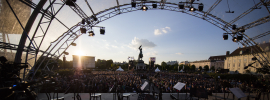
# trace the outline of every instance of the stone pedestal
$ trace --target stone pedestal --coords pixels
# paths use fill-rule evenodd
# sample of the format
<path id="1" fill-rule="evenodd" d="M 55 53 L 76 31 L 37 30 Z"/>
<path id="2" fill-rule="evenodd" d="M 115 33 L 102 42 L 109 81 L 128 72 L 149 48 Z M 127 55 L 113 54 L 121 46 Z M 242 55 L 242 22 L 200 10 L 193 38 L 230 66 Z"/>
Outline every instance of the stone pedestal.
<path id="1" fill-rule="evenodd" d="M 143 60 L 139 60 L 137 65 L 136 66 L 136 70 L 142 70 L 142 69 L 146 70 L 146 65 L 145 65 Z"/>

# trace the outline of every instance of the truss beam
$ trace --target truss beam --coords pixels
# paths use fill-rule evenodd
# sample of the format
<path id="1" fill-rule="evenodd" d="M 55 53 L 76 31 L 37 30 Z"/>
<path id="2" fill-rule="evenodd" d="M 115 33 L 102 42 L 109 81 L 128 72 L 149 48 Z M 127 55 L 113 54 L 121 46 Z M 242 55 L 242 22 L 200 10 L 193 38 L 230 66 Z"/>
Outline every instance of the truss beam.
<path id="1" fill-rule="evenodd" d="M 228 25 L 230 25 L 237 21 L 248 14 L 254 10 L 256 10 L 253 8 L 259 7 L 263 5 L 264 4 L 260 2 L 258 3 L 243 13 L 228 23 Z"/>
<path id="2" fill-rule="evenodd" d="M 205 12 L 204 16 L 208 15 L 222 0 L 218 0 Z"/>

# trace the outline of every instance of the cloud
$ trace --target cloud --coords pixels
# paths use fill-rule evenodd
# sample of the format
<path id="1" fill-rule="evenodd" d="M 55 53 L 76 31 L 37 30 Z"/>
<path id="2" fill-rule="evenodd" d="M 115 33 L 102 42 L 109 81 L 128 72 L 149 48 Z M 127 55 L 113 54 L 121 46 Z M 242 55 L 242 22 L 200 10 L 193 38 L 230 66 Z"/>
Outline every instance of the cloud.
<path id="1" fill-rule="evenodd" d="M 134 49 L 138 49 L 141 44 L 142 46 L 142 48 L 152 48 L 156 46 L 157 45 L 152 42 L 146 39 L 140 39 L 136 37 L 134 37 L 134 38 L 130 44 L 127 46 Z"/>
<path id="2" fill-rule="evenodd" d="M 154 52 L 147 52 L 146 55 L 149 56 L 157 56 L 158 54 L 157 53 L 159 52 L 155 51 L 152 51 Z"/>
<path id="3" fill-rule="evenodd" d="M 178 55 L 182 55 L 182 53 L 175 53 Z"/>
<path id="4" fill-rule="evenodd" d="M 110 45 L 114 48 L 118 48 L 118 47 L 114 45 Z"/>
<path id="5" fill-rule="evenodd" d="M 157 35 L 165 34 L 169 32 L 167 31 L 171 31 L 171 28 L 169 27 L 164 27 L 166 28 L 156 29 L 154 30 L 154 34 Z"/>
<path id="6" fill-rule="evenodd" d="M 162 34 L 160 30 L 159 29 L 155 29 L 154 34 L 157 35 L 161 35 Z"/>

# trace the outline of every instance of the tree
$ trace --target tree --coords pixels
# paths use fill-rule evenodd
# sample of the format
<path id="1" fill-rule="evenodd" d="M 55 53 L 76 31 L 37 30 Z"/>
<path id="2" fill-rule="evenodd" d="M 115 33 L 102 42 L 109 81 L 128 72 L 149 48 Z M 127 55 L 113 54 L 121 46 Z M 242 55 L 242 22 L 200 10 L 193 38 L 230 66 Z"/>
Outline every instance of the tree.
<path id="1" fill-rule="evenodd" d="M 113 60 L 109 59 L 111 60 L 107 60 L 106 62 L 106 66 L 103 68 L 106 69 L 110 68 L 110 65 L 113 64 Z"/>
<path id="2" fill-rule="evenodd" d="M 202 66 L 199 66 L 200 71 L 202 71 Z"/>
<path id="3" fill-rule="evenodd" d="M 161 64 L 162 70 L 163 70 L 167 69 L 165 67 L 168 65 L 163 61 Z"/>
<path id="4" fill-rule="evenodd" d="M 213 65 L 210 69 L 210 70 L 215 71 L 215 67 Z"/>
<path id="5" fill-rule="evenodd" d="M 193 65 L 189 68 L 193 71 L 195 71 L 196 67 L 197 66 Z"/>
<path id="6" fill-rule="evenodd" d="M 250 70 L 246 70 L 244 71 L 248 74 L 252 72 Z"/>
<path id="7" fill-rule="evenodd" d="M 207 65 L 205 65 L 204 68 L 205 71 L 209 71 L 209 66 Z"/>
<path id="8" fill-rule="evenodd" d="M 184 66 L 182 63 L 180 66 L 179 64 L 179 70 L 183 69 L 183 65 Z"/>
<path id="9" fill-rule="evenodd" d="M 189 71 L 190 69 L 191 68 L 187 65 L 184 65 L 184 71 Z"/>

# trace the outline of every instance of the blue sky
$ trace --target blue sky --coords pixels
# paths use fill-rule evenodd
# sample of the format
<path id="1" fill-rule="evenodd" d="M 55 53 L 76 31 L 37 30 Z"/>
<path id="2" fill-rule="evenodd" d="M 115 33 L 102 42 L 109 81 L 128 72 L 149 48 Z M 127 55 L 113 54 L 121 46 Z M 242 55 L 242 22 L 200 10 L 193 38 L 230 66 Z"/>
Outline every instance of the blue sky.
<path id="1" fill-rule="evenodd" d="M 66 56 L 68 60 L 72 60 L 72 55 L 81 54 L 87 56 L 94 56 L 98 59 L 103 59 L 107 60 L 111 59 L 118 62 L 127 61 L 128 56 L 132 56 L 137 60 L 139 52 L 138 47 L 142 45 L 144 55 L 143 60 L 148 63 L 150 57 L 156 57 L 156 64 L 161 64 L 162 61 L 191 61 L 208 59 L 210 56 L 225 55 L 226 51 L 230 51 L 231 52 L 242 45 L 231 41 L 231 37 L 227 40 L 223 40 L 222 36 L 224 31 L 206 21 L 184 13 L 161 10 L 150 10 L 146 11 L 137 11 L 123 14 L 116 16 L 98 24 L 98 26 L 104 26 L 106 31 L 105 35 L 99 35 L 99 28 L 94 28 L 95 36 L 90 38 L 86 33 L 76 40 L 77 46 L 68 48 L 69 55 Z M 235 13 L 224 13 L 228 11 L 227 0 L 224 0 L 210 13 L 228 22 L 235 18 L 254 5 L 253 0 L 229 0 L 230 7 L 231 11 L 235 11 Z M 58 37 L 68 30 L 56 20 L 52 24 L 41 48 L 42 50 L 46 50 L 50 43 Z M 71 27 L 81 21 L 81 18 L 72 11 L 67 5 L 63 8 L 56 17 L 69 27 Z M 235 23 L 236 25 L 241 26 L 252 22 L 269 14 L 264 7 L 260 10 L 255 10 Z M 115 0 L 88 0 L 95 13 L 116 5 Z M 269 31 L 269 23 L 267 23 L 257 27 L 246 30 L 245 34 L 251 37 L 255 36 L 264 32 Z M 83 9 L 88 16 L 93 15 L 83 0 L 77 0 L 78 5 Z M 195 0 L 195 2 L 203 3 L 205 7 L 203 11 L 207 11 L 208 8 L 212 6 L 215 0 Z M 20 38 L 20 35 L 9 35 L 12 37 L 11 42 L 17 44 Z M 269 41 L 269 36 L 256 40 L 256 42 Z M 119 0 L 120 5 L 123 4 L 130 3 L 130 0 Z M 186 1 L 184 0 L 168 0 L 166 1 L 176 3 L 180 1 Z M 37 4 L 39 0 L 32 0 Z M 32 28 L 30 35 L 30 37 L 34 30 Z M 259 2 L 259 0 L 255 0 L 255 4 Z M 34 26 L 36 26 L 38 20 L 36 20 Z M 245 5 L 241 4 L 245 1 Z"/>

